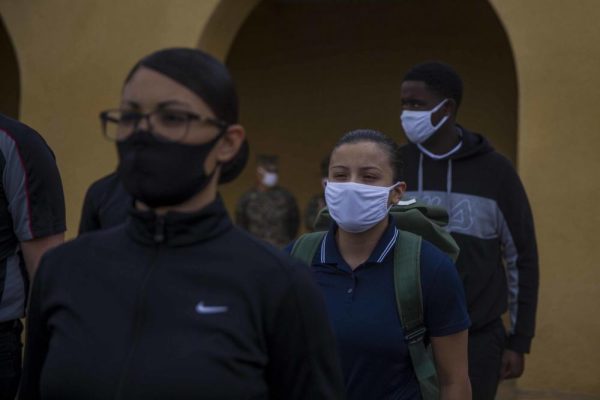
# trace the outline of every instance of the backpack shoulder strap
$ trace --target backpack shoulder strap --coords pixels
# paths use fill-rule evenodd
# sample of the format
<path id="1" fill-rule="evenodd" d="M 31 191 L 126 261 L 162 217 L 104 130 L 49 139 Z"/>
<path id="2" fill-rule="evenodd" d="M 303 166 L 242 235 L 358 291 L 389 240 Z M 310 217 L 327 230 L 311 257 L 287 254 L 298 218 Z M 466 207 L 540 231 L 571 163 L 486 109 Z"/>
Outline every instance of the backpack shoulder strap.
<path id="1" fill-rule="evenodd" d="M 436 369 L 432 357 L 425 345 L 424 338 L 426 331 L 424 324 L 422 299 L 420 265 L 421 238 L 409 232 L 399 230 L 399 235 L 396 243 L 394 255 L 394 283 L 397 307 L 405 334 L 405 338 L 409 351 L 414 370 L 420 385 L 422 398 L 426 400 L 439 399 L 439 387 Z"/>
<path id="2" fill-rule="evenodd" d="M 404 330 L 409 333 L 422 326 L 423 326 L 423 321 L 422 298 L 420 276 L 420 260 L 421 238 L 414 234 L 399 229 L 399 233 L 395 248 L 394 259 L 394 283 L 396 295 L 396 302 Z"/>
<path id="3" fill-rule="evenodd" d="M 294 257 L 302 261 L 308 265 L 312 263 L 314 256 L 326 233 L 325 231 L 319 231 L 302 235 L 298 238 L 294 244 L 290 254 Z"/>

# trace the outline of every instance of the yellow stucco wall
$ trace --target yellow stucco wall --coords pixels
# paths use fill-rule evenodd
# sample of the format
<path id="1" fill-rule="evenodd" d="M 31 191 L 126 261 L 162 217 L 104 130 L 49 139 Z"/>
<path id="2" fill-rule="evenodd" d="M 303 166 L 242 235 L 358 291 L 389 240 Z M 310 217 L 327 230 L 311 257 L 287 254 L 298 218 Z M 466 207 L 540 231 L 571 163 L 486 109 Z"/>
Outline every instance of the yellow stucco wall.
<path id="1" fill-rule="evenodd" d="M 100 110 L 117 107 L 122 83 L 127 72 L 140 57 L 158 48 L 170 46 L 196 46 L 204 26 L 219 0 L 133 0 L 129 1 L 111 0 L 34 0 L 22 1 L 0 0 L 0 12 L 14 44 L 21 73 L 21 91 L 20 118 L 43 135 L 56 154 L 65 190 L 67 211 L 68 237 L 76 234 L 83 197 L 86 189 L 93 180 L 113 170 L 116 164 L 115 146 L 102 138 L 98 116 Z"/>
<path id="2" fill-rule="evenodd" d="M 600 396 L 600 319 L 593 313 L 600 308 L 600 269 L 596 267 L 596 240 L 600 235 L 600 217 L 594 212 L 595 200 L 600 196 L 600 180 L 594 176 L 600 162 L 595 153 L 600 149 L 596 108 L 600 102 L 600 48 L 597 43 L 600 36 L 600 3 L 596 0 L 490 0 L 506 28 L 515 58 L 519 91 L 517 159 L 520 173 L 527 188 L 536 218 L 542 273 L 537 337 L 527 363 L 526 375 L 518 382 L 519 389 L 569 391 Z M 114 146 L 101 138 L 97 116 L 98 111 L 116 105 L 122 80 L 135 60 L 154 49 L 174 45 L 194 46 L 199 43 L 225 59 L 239 28 L 257 0 L 140 0 L 134 1 L 102 0 L 0 0 L 0 12 L 15 47 L 21 75 L 20 117 L 44 135 L 57 155 L 66 190 L 70 235 L 74 235 L 84 191 L 92 180 L 113 169 L 115 165 Z M 206 25 L 214 10 L 216 19 Z M 442 3 L 431 0 L 433 7 Z"/>
<path id="3" fill-rule="evenodd" d="M 537 334 L 532 355 L 528 358 L 527 375 L 518 383 L 523 387 L 540 389 L 551 388 L 600 395 L 600 319 L 596 314 L 600 308 L 600 271 L 598 267 L 600 228 L 600 215 L 596 210 L 600 196 L 600 179 L 597 172 L 600 168 L 600 139 L 597 109 L 600 102 L 600 23 L 600 2 L 593 0 L 564 1 L 560 0 L 491 0 L 506 27 L 515 55 L 520 92 L 518 158 L 519 170 L 528 191 L 535 215 L 541 259 L 541 284 Z"/>

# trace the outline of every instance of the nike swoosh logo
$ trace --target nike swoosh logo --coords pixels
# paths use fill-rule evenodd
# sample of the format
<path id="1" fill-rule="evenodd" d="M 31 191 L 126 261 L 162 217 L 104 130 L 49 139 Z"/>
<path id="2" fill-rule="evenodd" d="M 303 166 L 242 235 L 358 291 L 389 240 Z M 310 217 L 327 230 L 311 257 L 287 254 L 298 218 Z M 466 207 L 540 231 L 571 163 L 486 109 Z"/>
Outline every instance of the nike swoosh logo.
<path id="1" fill-rule="evenodd" d="M 205 302 L 199 302 L 196 306 L 196 312 L 200 314 L 213 314 L 224 313 L 228 311 L 228 307 L 226 306 L 208 306 L 203 303 Z"/>

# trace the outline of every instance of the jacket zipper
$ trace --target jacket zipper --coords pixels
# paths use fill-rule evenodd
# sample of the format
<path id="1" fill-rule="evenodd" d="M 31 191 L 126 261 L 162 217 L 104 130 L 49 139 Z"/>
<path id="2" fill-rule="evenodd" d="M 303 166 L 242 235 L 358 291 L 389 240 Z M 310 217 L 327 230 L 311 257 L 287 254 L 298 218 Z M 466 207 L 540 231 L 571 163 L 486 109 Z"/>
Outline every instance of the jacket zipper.
<path id="1" fill-rule="evenodd" d="M 136 303 L 134 312 L 132 341 L 130 349 L 124 363 L 121 375 L 115 396 L 115 400 L 119 400 L 124 399 L 124 392 L 131 370 L 131 363 L 138 346 L 142 333 L 142 328 L 145 321 L 145 316 L 146 288 L 152 273 L 156 267 L 159 254 L 163 243 L 165 239 L 165 221 L 164 216 L 157 216 L 156 225 L 154 234 L 155 250 L 154 256 L 146 273 L 143 278 Z"/>

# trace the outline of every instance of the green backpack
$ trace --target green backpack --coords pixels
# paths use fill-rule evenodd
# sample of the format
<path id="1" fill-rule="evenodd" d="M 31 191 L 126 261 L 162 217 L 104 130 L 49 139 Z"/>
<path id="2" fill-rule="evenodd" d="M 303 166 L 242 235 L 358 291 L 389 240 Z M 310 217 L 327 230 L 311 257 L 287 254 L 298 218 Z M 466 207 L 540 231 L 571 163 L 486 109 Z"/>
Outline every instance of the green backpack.
<path id="1" fill-rule="evenodd" d="M 402 324 L 413 367 L 419 383 L 423 400 L 439 400 L 439 386 L 436 369 L 430 349 L 424 342 L 426 329 L 424 325 L 420 276 L 420 260 L 421 236 L 445 252 L 455 261 L 459 251 L 457 244 L 447 231 L 442 228 L 448 224 L 448 214 L 443 208 L 424 205 L 415 201 L 408 201 L 392 207 L 390 212 L 395 218 L 399 233 L 394 250 L 394 282 L 397 308 Z M 330 222 L 329 213 L 325 207 L 318 215 L 315 224 L 316 232 L 303 235 L 296 241 L 290 254 L 310 265 L 325 234 Z"/>

